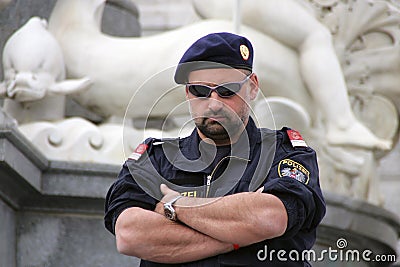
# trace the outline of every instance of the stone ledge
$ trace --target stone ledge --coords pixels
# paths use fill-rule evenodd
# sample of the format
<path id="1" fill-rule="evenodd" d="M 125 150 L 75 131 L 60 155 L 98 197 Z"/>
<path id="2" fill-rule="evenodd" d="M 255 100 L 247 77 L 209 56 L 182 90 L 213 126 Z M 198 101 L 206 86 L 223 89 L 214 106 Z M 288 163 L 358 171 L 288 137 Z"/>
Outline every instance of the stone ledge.
<path id="1" fill-rule="evenodd" d="M 324 193 L 327 204 L 327 213 L 321 224 L 321 226 L 318 231 L 318 239 L 328 241 L 331 245 L 335 245 L 335 241 L 339 238 L 345 238 L 353 243 L 352 245 L 358 248 L 369 249 L 376 253 L 395 254 L 400 232 L 400 219 L 394 214 L 384 209 L 365 202 L 327 192 Z M 336 238 L 335 240 L 331 238 Z"/>
<path id="2" fill-rule="evenodd" d="M 97 210 L 101 205 L 101 212 L 103 208 L 104 197 L 108 188 L 117 176 L 120 166 L 103 164 L 50 161 L 42 154 L 19 132 L 13 127 L 3 127 L 0 131 L 0 197 L 14 209 L 33 209 L 36 205 L 42 209 L 48 207 L 53 210 L 58 205 L 60 209 L 69 208 L 83 201 L 85 204 L 79 204 L 83 210 Z"/>

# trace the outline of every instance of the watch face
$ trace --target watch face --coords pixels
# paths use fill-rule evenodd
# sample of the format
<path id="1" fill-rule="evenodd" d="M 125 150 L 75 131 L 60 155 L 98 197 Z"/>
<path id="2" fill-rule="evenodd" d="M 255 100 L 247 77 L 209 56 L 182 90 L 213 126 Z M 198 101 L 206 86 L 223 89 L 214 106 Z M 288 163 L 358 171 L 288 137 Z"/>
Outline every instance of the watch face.
<path id="1" fill-rule="evenodd" d="M 167 218 L 171 220 L 176 220 L 176 215 L 175 211 L 174 211 L 172 206 L 168 205 L 165 205 L 164 208 L 164 213 L 166 217 Z"/>

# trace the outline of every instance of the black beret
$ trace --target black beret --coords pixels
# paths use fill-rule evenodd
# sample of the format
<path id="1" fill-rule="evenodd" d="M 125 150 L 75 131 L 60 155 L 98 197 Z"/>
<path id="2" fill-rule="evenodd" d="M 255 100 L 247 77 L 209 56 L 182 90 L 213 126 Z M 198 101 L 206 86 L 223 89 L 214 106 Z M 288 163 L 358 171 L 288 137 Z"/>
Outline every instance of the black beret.
<path id="1" fill-rule="evenodd" d="M 219 33 L 211 33 L 199 39 L 188 48 L 182 57 L 176 69 L 174 77 L 175 82 L 179 84 L 183 84 L 187 82 L 188 76 L 191 71 L 203 69 L 224 68 L 230 68 L 243 69 L 252 71 L 253 59 L 253 47 L 249 40 L 242 36 L 226 32 L 221 32 Z"/>

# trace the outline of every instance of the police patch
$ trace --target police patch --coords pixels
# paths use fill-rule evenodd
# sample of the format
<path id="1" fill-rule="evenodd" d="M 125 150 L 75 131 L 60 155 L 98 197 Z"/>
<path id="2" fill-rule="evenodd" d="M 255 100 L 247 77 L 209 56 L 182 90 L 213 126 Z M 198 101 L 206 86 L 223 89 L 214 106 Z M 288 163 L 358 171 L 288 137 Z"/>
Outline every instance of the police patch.
<path id="1" fill-rule="evenodd" d="M 278 169 L 278 173 L 280 177 L 288 177 L 293 178 L 304 184 L 308 184 L 309 180 L 309 176 L 310 172 L 303 166 L 297 162 L 290 159 L 284 159 L 279 162 Z"/>

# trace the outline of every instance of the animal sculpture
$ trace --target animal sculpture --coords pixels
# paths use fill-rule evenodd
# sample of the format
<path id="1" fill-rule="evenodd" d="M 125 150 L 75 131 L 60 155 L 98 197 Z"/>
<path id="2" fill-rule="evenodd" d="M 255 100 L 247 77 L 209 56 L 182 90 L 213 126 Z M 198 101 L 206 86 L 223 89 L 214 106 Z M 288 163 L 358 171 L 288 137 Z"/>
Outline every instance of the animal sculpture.
<path id="1" fill-rule="evenodd" d="M 6 43 L 3 52 L 4 81 L 0 85 L 0 96 L 6 97 L 4 105 L 4 109 L 10 113 L 18 122 L 26 122 L 42 118 L 49 119 L 61 119 L 64 115 L 64 96 L 87 88 L 90 83 L 88 78 L 65 80 L 65 68 L 63 56 L 61 49 L 55 38 L 51 35 L 47 29 L 47 22 L 37 17 L 32 17 L 29 21 L 11 36 Z M 48 112 L 50 108 L 52 112 Z"/>

